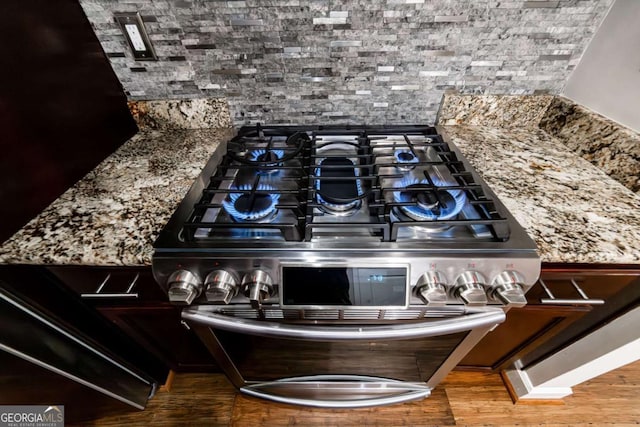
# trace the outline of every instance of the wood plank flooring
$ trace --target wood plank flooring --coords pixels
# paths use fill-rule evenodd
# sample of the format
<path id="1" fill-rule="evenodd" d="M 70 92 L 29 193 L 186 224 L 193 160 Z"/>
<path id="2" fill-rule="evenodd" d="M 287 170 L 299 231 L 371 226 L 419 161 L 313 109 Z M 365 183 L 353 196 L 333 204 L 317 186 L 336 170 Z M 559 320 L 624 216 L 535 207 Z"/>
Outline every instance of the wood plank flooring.
<path id="1" fill-rule="evenodd" d="M 176 376 L 171 391 L 158 393 L 150 402 L 145 411 L 119 416 L 106 417 L 82 425 L 110 426 L 137 425 L 167 426 L 318 426 L 484 426 L 574 426 L 578 425 L 619 426 L 640 424 L 640 360 L 573 388 L 574 394 L 564 399 L 561 404 L 513 404 L 498 374 L 458 371 L 451 372 L 442 384 L 434 390 L 431 397 L 420 401 L 384 407 L 347 410 L 332 410 L 297 407 L 269 402 L 238 394 L 222 374 L 180 374 Z"/>

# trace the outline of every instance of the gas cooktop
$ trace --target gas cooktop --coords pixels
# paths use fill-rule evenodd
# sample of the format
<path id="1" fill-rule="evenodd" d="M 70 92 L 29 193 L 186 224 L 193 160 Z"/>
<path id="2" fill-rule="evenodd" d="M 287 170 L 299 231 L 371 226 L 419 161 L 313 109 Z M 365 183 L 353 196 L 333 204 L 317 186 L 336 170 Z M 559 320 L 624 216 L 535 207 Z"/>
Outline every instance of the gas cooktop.
<path id="1" fill-rule="evenodd" d="M 489 283 L 472 286 L 476 293 L 496 288 L 489 279 L 498 277 L 506 271 L 514 274 L 513 281 L 521 290 L 534 283 L 539 272 L 539 261 L 534 243 L 458 150 L 435 127 L 416 125 L 382 126 L 256 126 L 241 128 L 233 139 L 215 153 L 157 240 L 153 264 L 155 277 L 169 291 L 176 282 L 175 302 L 184 298 L 189 303 L 201 294 L 210 272 L 223 270 L 229 273 L 224 280 L 235 283 L 219 302 L 228 303 L 238 290 L 251 295 L 251 285 L 242 282 L 267 274 L 269 284 L 263 294 L 253 292 L 260 301 L 275 297 L 283 266 L 289 263 L 307 263 L 320 267 L 332 265 L 368 265 L 374 257 L 379 264 L 409 265 L 407 279 L 414 295 L 425 301 L 417 283 L 438 282 L 446 292 L 439 299 L 474 304 L 464 292 L 454 291 L 457 282 L 484 281 Z M 503 299 L 490 293 L 481 303 Z M 193 283 L 198 284 L 196 292 L 191 292 Z"/>
<path id="2" fill-rule="evenodd" d="M 207 242 L 232 240 L 236 243 L 241 240 L 269 242 L 335 240 L 394 242 L 412 240 L 468 240 L 502 242 L 508 241 L 511 233 L 507 212 L 456 150 L 451 147 L 433 127 L 423 126 L 381 127 L 265 127 L 259 126 L 241 129 L 236 137 L 228 143 L 226 152 L 197 201 L 191 205 L 192 211 L 176 237 L 185 242 Z"/>

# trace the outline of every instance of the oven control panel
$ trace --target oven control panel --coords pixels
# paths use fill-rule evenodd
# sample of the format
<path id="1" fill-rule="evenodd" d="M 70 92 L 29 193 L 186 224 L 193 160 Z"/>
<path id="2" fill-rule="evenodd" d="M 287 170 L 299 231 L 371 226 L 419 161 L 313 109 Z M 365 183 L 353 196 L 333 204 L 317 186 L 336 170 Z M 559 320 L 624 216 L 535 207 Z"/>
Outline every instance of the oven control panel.
<path id="1" fill-rule="evenodd" d="M 404 308 L 418 305 L 436 307 L 451 305 L 477 306 L 490 305 L 518 307 L 526 304 L 526 291 L 537 281 L 540 271 L 540 260 L 534 257 L 473 259 L 467 258 L 428 259 L 407 257 L 406 259 L 373 260 L 369 258 L 353 258 L 346 261 L 332 260 L 311 261 L 295 258 L 241 260 L 234 258 L 195 262 L 191 265 L 182 264 L 164 274 L 154 267 L 154 274 L 167 293 L 169 300 L 176 304 L 247 304 L 256 310 L 265 304 L 277 305 L 283 308 L 319 308 L 348 306 L 352 308 Z"/>

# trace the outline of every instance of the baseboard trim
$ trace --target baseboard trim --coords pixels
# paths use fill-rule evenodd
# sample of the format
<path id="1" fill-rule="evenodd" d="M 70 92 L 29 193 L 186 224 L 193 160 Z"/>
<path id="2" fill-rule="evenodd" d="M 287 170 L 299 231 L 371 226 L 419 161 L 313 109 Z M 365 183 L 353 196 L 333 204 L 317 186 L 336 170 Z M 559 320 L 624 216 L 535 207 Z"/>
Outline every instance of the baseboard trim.
<path id="1" fill-rule="evenodd" d="M 170 392 L 175 376 L 175 372 L 172 370 L 170 370 L 167 376 L 165 383 L 159 387 L 159 392 Z"/>
<path id="2" fill-rule="evenodd" d="M 565 403 L 561 399 L 572 394 L 572 389 L 569 387 L 534 387 L 531 383 L 525 372 L 515 368 L 510 368 L 501 372 L 500 374 L 511 399 L 514 404 L 527 404 L 542 405 L 546 404 L 553 405 L 562 405 Z"/>

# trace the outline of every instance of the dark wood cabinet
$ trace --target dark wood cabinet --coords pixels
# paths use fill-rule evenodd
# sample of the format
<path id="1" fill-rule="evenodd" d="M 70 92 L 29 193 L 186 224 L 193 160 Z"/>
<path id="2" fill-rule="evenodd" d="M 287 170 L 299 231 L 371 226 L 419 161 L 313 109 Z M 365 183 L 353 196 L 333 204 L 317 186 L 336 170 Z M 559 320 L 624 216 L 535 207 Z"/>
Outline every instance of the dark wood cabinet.
<path id="1" fill-rule="evenodd" d="M 179 308 L 168 304 L 138 305 L 134 307 L 102 305 L 95 307 L 98 311 L 136 341 L 152 351 L 169 365 L 175 371 L 214 371 L 218 370 L 210 355 L 196 336 L 181 323 L 180 312 Z"/>
<path id="2" fill-rule="evenodd" d="M 49 267 L 49 271 L 59 278 L 65 285 L 80 295 L 83 300 L 127 335 L 163 361 L 174 371 L 218 371 L 217 365 L 209 353 L 193 332 L 183 326 L 180 316 L 180 308 L 170 304 L 166 296 L 154 279 L 150 267 L 108 267 L 63 266 L 59 267 Z"/>
<path id="3" fill-rule="evenodd" d="M 3 36 L 0 51 L 4 64 L 0 69 L 0 79 L 3 83 L 0 95 L 0 153 L 0 243 L 8 238 L 136 133 L 137 127 L 127 106 L 127 98 L 117 77 L 78 0 L 40 1 L 0 1 L 0 32 Z"/>
<path id="4" fill-rule="evenodd" d="M 634 269 L 570 268 L 566 266 L 547 266 L 542 270 L 541 278 L 527 294 L 528 303 L 525 307 L 511 309 L 507 314 L 507 320 L 485 336 L 477 346 L 461 361 L 459 368 L 468 369 L 485 369 L 500 370 L 517 361 L 524 367 L 530 365 L 580 338 L 620 312 L 626 311 L 630 306 L 637 305 L 640 300 L 640 270 Z M 545 285 L 555 300 L 545 291 Z M 603 304 L 598 304 L 598 300 L 602 300 Z M 583 292 L 582 296 L 576 286 Z"/>

